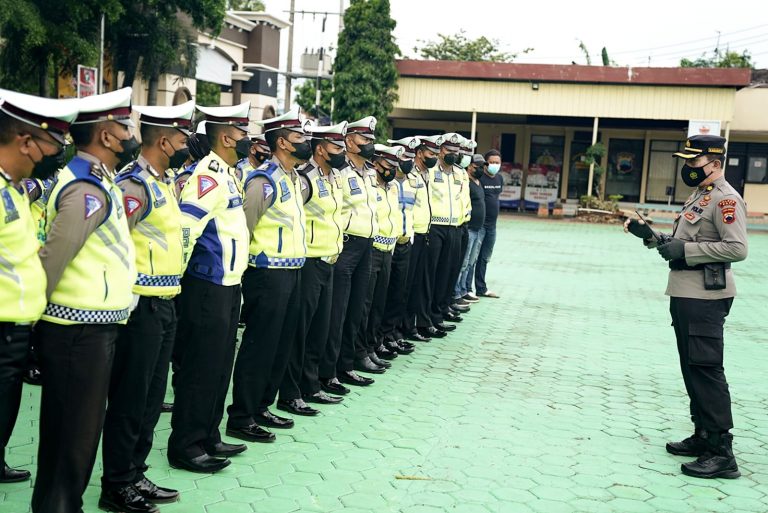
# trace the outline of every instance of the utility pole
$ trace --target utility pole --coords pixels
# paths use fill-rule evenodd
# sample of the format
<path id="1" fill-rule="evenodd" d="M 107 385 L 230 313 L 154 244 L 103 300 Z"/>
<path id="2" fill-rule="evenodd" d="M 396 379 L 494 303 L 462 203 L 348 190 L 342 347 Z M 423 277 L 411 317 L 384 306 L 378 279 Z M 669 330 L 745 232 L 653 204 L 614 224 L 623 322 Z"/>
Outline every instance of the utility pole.
<path id="1" fill-rule="evenodd" d="M 293 52 L 294 32 L 295 6 L 295 0 L 291 0 L 290 6 L 289 17 L 290 26 L 289 27 L 289 34 L 287 62 L 287 70 L 285 90 L 284 110 L 286 111 L 290 110 L 291 105 L 292 79 L 290 75 L 292 71 Z"/>
<path id="2" fill-rule="evenodd" d="M 105 15 L 102 11 L 100 23 L 100 42 L 99 65 L 97 81 L 97 94 L 103 94 L 104 70 L 104 55 L 105 33 Z"/>

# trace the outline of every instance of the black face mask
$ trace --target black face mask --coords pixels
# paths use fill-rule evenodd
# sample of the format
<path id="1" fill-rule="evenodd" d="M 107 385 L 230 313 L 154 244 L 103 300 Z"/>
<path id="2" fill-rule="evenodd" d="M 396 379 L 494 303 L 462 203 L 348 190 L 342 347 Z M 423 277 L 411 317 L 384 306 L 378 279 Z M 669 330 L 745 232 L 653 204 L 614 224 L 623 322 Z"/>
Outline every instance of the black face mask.
<path id="1" fill-rule="evenodd" d="M 207 136 L 204 134 L 199 134 L 195 133 L 190 135 L 187 143 L 191 155 L 194 160 L 199 161 L 210 153 L 210 148 Z"/>
<path id="2" fill-rule="evenodd" d="M 310 143 L 307 141 L 302 141 L 304 142 L 298 143 L 291 142 L 295 149 L 290 153 L 293 157 L 301 161 L 307 161 L 311 158 L 312 154 Z"/>
<path id="3" fill-rule="evenodd" d="M 34 162 L 34 165 L 31 177 L 43 180 L 49 179 L 55 175 L 57 171 L 64 167 L 66 163 L 65 158 L 65 149 L 63 146 L 59 152 L 53 155 L 43 155 L 43 157 L 40 161 Z"/>
<path id="4" fill-rule="evenodd" d="M 187 148 L 176 149 L 170 141 L 168 142 L 174 150 L 174 153 L 170 156 L 166 154 L 169 158 L 169 169 L 178 169 L 182 167 L 189 157 L 190 153 L 189 149 Z M 164 154 L 166 152 L 163 150 Z"/>
<path id="5" fill-rule="evenodd" d="M 481 167 L 477 167 L 473 172 L 474 177 L 478 179 L 479 179 L 483 176 L 484 172 L 483 168 Z"/>
<path id="6" fill-rule="evenodd" d="M 255 155 L 255 159 L 258 163 L 262 163 L 266 161 L 266 160 L 270 158 L 271 154 L 262 152 L 256 151 Z"/>
<path id="7" fill-rule="evenodd" d="M 682 167 L 680 172 L 683 182 L 690 187 L 695 187 L 702 183 L 708 176 L 705 172 L 704 169 L 709 163 L 699 167 L 692 167 L 685 164 Z"/>
<path id="8" fill-rule="evenodd" d="M 341 169 L 345 165 L 346 161 L 346 156 L 345 152 L 335 154 L 329 152 L 329 156 L 327 160 L 328 164 L 333 168 L 337 169 Z"/>
<path id="9" fill-rule="evenodd" d="M 359 151 L 359 155 L 366 160 L 370 160 L 373 156 L 375 151 L 375 147 L 373 143 L 369 143 L 362 145 L 358 145 Z"/>
<path id="10" fill-rule="evenodd" d="M 425 158 L 424 161 L 425 166 L 429 169 L 433 168 L 437 163 L 439 158 L 435 157 L 431 157 L 433 158 Z"/>
<path id="11" fill-rule="evenodd" d="M 119 152 L 114 151 L 110 146 L 110 149 L 118 159 L 119 161 L 115 169 L 121 169 L 135 159 L 136 153 L 140 146 L 140 144 L 133 135 L 130 139 L 121 139 L 110 133 L 110 135 L 119 141 L 123 149 Z"/>
<path id="12" fill-rule="evenodd" d="M 377 168 L 380 176 L 385 183 L 389 183 L 396 177 L 396 173 L 395 168 L 386 169 L 382 166 Z"/>
<path id="13" fill-rule="evenodd" d="M 236 141 L 236 145 L 235 149 L 238 160 L 243 159 L 248 157 L 250 153 L 250 149 L 253 144 L 249 137 L 245 137 Z"/>
<path id="14" fill-rule="evenodd" d="M 457 162 L 458 158 L 458 154 L 454 153 L 449 153 L 444 156 L 444 161 L 447 165 L 452 166 Z"/>
<path id="15" fill-rule="evenodd" d="M 413 167 L 413 160 L 404 160 L 406 161 L 401 160 L 400 163 L 399 167 L 402 172 L 406 174 L 410 173 L 412 171 Z"/>

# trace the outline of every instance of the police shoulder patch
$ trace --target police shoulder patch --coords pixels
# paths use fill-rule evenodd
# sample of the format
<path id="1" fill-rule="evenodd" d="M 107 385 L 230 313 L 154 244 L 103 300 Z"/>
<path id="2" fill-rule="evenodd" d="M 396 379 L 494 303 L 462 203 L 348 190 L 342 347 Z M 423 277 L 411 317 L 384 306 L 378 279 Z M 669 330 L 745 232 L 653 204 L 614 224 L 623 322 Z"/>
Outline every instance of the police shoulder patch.
<path id="1" fill-rule="evenodd" d="M 722 210 L 726 207 L 735 207 L 737 203 L 736 200 L 732 199 L 724 199 L 718 203 L 718 208 L 719 206 Z"/>
<path id="2" fill-rule="evenodd" d="M 127 217 L 131 217 L 135 213 L 144 205 L 137 197 L 125 195 L 124 200 L 125 208 Z"/>
<path id="3" fill-rule="evenodd" d="M 84 196 L 84 207 L 85 205 L 84 219 L 88 219 L 91 217 L 104 206 L 103 202 L 97 197 L 91 194 L 86 193 Z"/>
<path id="4" fill-rule="evenodd" d="M 264 183 L 263 186 L 263 198 L 266 199 L 270 196 L 274 194 L 274 189 L 270 183 Z"/>
<path id="5" fill-rule="evenodd" d="M 200 175 L 198 178 L 198 199 L 202 199 L 205 195 L 218 186 L 218 184 L 215 179 L 209 176 L 204 175 Z"/>

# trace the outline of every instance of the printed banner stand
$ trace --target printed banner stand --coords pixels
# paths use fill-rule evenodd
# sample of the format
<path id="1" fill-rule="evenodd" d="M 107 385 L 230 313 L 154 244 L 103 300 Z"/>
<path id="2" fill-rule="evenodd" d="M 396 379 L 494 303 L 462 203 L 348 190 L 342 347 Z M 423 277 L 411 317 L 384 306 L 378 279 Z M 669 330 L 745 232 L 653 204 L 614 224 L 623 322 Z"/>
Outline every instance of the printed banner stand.
<path id="1" fill-rule="evenodd" d="M 552 209 L 558 198 L 559 185 L 561 168 L 558 166 L 549 165 L 531 164 L 528 169 L 526 185 L 524 194 L 525 210 L 539 210 L 540 205 L 546 205 L 548 209 Z"/>
<path id="2" fill-rule="evenodd" d="M 518 209 L 520 205 L 522 188 L 523 172 L 522 165 L 517 163 L 503 163 L 500 172 L 503 179 L 502 191 L 499 196 L 499 203 L 501 208 Z"/>

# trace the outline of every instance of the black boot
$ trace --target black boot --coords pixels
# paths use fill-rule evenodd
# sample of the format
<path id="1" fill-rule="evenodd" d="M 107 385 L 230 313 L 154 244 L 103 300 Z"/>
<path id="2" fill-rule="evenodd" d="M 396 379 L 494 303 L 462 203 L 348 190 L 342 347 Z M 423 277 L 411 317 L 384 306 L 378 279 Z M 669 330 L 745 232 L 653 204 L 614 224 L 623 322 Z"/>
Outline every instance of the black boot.
<path id="1" fill-rule="evenodd" d="M 732 479 L 737 478 L 741 475 L 738 468 L 732 449 L 732 442 L 733 438 L 732 434 L 726 432 L 721 434 L 710 434 L 707 440 L 708 451 L 692 462 L 682 464 L 681 467 L 683 474 L 693 477 L 702 478 L 723 478 Z"/>
<path id="2" fill-rule="evenodd" d="M 680 456 L 693 456 L 697 457 L 702 455 L 707 452 L 707 439 L 708 433 L 704 430 L 697 429 L 691 436 L 679 442 L 670 442 L 666 444 L 666 449 L 668 453 Z"/>

